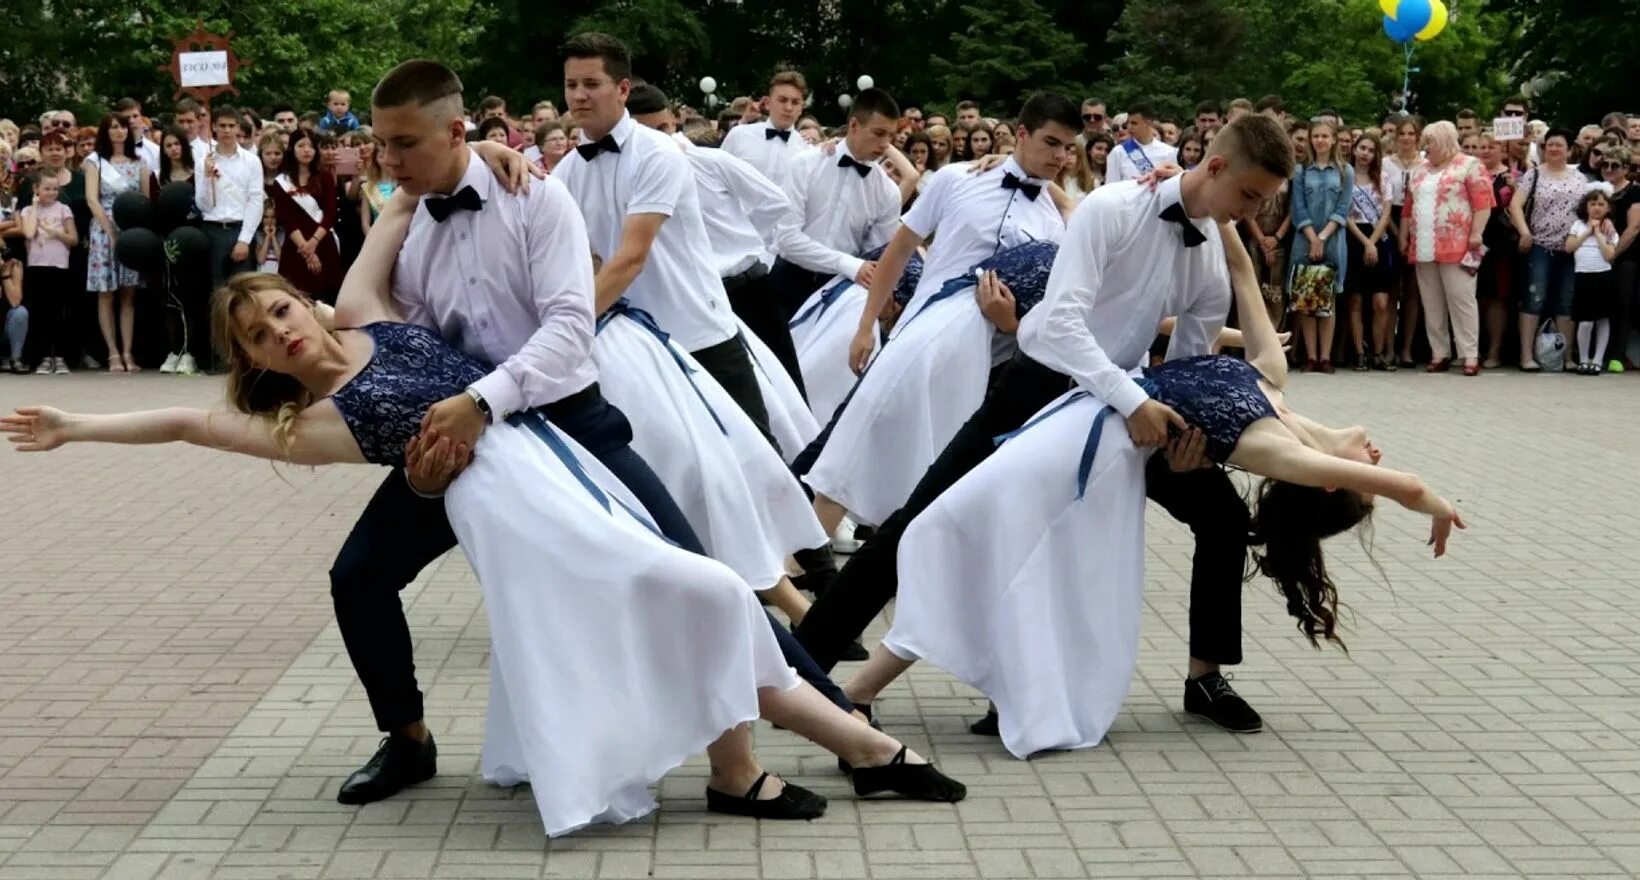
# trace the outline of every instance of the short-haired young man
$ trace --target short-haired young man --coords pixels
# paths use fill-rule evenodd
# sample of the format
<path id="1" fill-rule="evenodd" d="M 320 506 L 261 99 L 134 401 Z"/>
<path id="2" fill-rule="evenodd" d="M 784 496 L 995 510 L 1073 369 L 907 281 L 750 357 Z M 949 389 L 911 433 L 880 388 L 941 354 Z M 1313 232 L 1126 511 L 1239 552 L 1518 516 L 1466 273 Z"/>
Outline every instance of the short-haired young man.
<path id="1" fill-rule="evenodd" d="M 800 72 L 792 70 L 778 72 L 771 80 L 768 92 L 762 102 L 769 118 L 762 122 L 743 121 L 725 135 L 721 148 L 749 163 L 777 185 L 784 185 L 791 160 L 809 147 L 794 128 L 801 115 L 808 92 L 806 81 Z"/>
<path id="2" fill-rule="evenodd" d="M 1291 145 L 1281 125 L 1255 114 L 1224 127 L 1197 167 L 1152 189 L 1137 183 L 1103 185 L 1080 204 L 1065 233 L 1043 300 L 1019 322 L 1019 353 L 990 385 L 983 403 L 928 469 L 909 498 L 853 556 L 799 626 L 798 636 L 826 669 L 893 597 L 897 585 L 896 560 L 900 539 L 910 521 L 994 450 L 995 438 L 1018 428 L 1067 389 L 1082 387 L 1123 415 L 1137 447 L 1168 446 L 1170 428 L 1187 428 L 1176 412 L 1147 396 L 1130 376 L 1143 362 L 1163 316 L 1178 315 L 1168 358 L 1205 354 L 1225 322 L 1230 303 L 1228 272 L 1216 224 L 1250 216 L 1277 191 L 1291 170 Z M 1217 467 L 1175 473 L 1164 456 L 1155 456 L 1146 469 L 1147 492 L 1172 514 L 1190 525 L 1196 537 L 1190 617 L 1190 670 L 1185 689 L 1185 708 L 1230 731 L 1255 732 L 1263 721 L 1227 684 L 1218 666 L 1240 663 L 1240 591 L 1245 568 L 1249 513 L 1231 479 Z M 997 720 L 990 716 L 974 730 L 995 734 Z"/>
<path id="3" fill-rule="evenodd" d="M 1162 164 L 1175 162 L 1178 150 L 1160 138 L 1154 109 L 1148 103 L 1138 102 L 1129 106 L 1127 113 L 1127 125 L 1130 137 L 1123 141 L 1110 154 L 1107 161 L 1107 184 L 1134 179 L 1152 171 Z"/>

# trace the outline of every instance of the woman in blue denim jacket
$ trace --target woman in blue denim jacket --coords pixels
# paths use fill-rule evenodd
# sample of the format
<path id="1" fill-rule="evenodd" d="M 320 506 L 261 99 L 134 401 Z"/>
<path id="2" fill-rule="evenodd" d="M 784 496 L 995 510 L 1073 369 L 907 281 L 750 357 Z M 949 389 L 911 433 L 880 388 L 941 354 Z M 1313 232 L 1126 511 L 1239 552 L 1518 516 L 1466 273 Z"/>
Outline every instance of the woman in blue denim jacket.
<path id="1" fill-rule="evenodd" d="M 1344 159 L 1334 125 L 1319 120 L 1310 124 L 1310 162 L 1300 167 L 1292 185 L 1292 219 L 1296 232 L 1289 258 L 1289 276 L 1291 289 L 1291 310 L 1296 316 L 1306 355 L 1305 371 L 1332 373 L 1331 351 L 1335 327 L 1334 308 L 1337 295 L 1343 291 L 1347 260 L 1346 222 L 1350 204 L 1350 167 Z M 1291 284 L 1299 266 L 1324 264 L 1336 269 L 1330 289 Z"/>

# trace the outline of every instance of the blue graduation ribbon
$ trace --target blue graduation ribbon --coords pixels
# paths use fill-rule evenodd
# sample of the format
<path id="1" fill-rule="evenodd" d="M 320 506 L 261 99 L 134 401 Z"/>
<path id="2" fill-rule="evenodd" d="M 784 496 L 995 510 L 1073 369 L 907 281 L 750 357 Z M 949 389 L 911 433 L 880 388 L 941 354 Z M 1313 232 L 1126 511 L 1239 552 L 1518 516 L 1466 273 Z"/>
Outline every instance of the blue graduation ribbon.
<path id="1" fill-rule="evenodd" d="M 683 373 L 699 399 L 723 434 L 727 435 L 727 429 L 696 382 L 694 376 L 696 371 L 670 343 L 669 334 L 662 330 L 651 314 L 632 305 L 624 296 L 613 304 L 599 320 L 596 332 L 601 332 L 615 316 L 624 315 L 652 334 L 672 357 Z"/>
<path id="2" fill-rule="evenodd" d="M 535 410 L 514 413 L 506 418 L 508 423 L 518 427 L 527 428 L 550 449 L 603 509 L 612 514 L 611 499 L 592 479 L 563 440 L 550 425 L 544 416 Z M 676 546 L 646 515 L 628 505 L 618 497 L 613 500 L 635 519 L 663 540 Z"/>
<path id="3" fill-rule="evenodd" d="M 1100 409 L 1094 418 L 1079 461 L 1077 476 L 1077 501 L 1084 497 L 1106 418 L 1114 411 L 1107 405 Z M 1087 391 L 1078 390 L 1055 406 L 1035 417 L 1018 429 L 993 438 L 994 443 L 1000 445 L 1016 437 L 1080 399 L 1092 397 Z M 1154 397 L 1157 390 L 1156 383 L 1147 376 L 1135 380 L 1147 394 Z"/>
<path id="4" fill-rule="evenodd" d="M 846 278 L 835 283 L 823 291 L 818 301 L 804 310 L 788 323 L 789 329 L 795 329 L 810 320 L 818 320 L 831 306 L 853 280 Z"/>

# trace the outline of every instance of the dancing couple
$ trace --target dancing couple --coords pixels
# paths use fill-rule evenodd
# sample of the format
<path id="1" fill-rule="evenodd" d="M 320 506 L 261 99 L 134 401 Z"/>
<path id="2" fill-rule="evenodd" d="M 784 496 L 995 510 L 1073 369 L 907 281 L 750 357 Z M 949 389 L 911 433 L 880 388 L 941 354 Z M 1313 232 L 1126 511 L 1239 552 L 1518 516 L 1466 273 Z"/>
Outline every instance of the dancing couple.
<path id="1" fill-rule="evenodd" d="M 312 301 L 274 275 L 242 274 L 217 291 L 212 334 L 227 359 L 231 414 L 177 408 L 116 415 L 73 415 L 45 407 L 23 407 L 0 424 L 22 451 L 45 451 L 69 442 L 186 443 L 303 465 L 373 462 L 393 467 L 347 540 L 331 574 L 340 629 L 386 738 L 377 754 L 345 783 L 338 799 L 350 804 L 378 800 L 435 773 L 436 747 L 424 721 L 408 627 L 397 593 L 427 564 L 458 543 L 478 576 L 492 630 L 491 696 L 482 764 L 485 777 L 502 785 L 530 780 L 546 832 L 556 836 L 596 822 L 626 822 L 656 807 L 649 786 L 692 754 L 705 750 L 711 761 L 706 800 L 711 811 L 773 819 L 813 819 L 825 811 L 826 799 L 765 773 L 751 751 L 748 722 L 760 716 L 823 745 L 850 765 L 857 795 L 887 791 L 934 801 L 959 801 L 965 790 L 899 743 L 840 708 L 795 675 L 775 629 L 743 578 L 704 555 L 673 499 L 630 445 L 631 425 L 600 395 L 592 357 L 594 289 L 585 224 L 565 188 L 552 180 L 504 192 L 464 142 L 460 80 L 439 63 L 411 60 L 392 70 L 376 88 L 372 107 L 382 163 L 404 191 L 385 209 L 343 286 L 331 330 Z"/>

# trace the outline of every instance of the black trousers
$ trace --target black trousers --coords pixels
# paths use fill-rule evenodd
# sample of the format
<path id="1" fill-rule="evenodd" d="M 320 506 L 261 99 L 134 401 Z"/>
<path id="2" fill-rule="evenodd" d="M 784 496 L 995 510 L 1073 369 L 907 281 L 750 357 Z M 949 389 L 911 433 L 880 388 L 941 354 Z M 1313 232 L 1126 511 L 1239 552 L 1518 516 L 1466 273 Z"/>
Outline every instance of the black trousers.
<path id="1" fill-rule="evenodd" d="M 691 353 L 692 357 L 725 389 L 769 441 L 778 451 L 778 444 L 772 434 L 768 412 L 757 378 L 756 367 L 744 342 L 738 334 L 731 339 Z"/>
<path id="2" fill-rule="evenodd" d="M 255 265 L 251 256 L 239 262 L 232 259 L 232 254 L 242 230 L 242 224 L 236 223 L 225 225 L 219 222 L 205 221 L 200 224 L 210 243 L 210 256 L 211 290 L 219 289 L 226 280 L 236 274 L 253 270 Z M 260 222 L 260 218 L 254 218 L 249 222 Z"/>
<path id="3" fill-rule="evenodd" d="M 809 296 L 836 276 L 809 270 L 778 257 L 769 277 L 769 281 L 784 320 L 788 322 L 795 316 Z"/>
<path id="4" fill-rule="evenodd" d="M 330 571 L 333 605 L 346 648 L 368 696 L 378 728 L 387 733 L 424 718 L 423 697 L 416 682 L 411 635 L 398 594 L 430 563 L 457 544 L 440 499 L 425 499 L 410 490 L 401 468 L 394 468 L 377 490 L 342 547 Z M 703 553 L 702 545 L 668 491 L 640 456 L 630 448 L 631 428 L 623 413 L 603 399 L 596 384 L 577 394 L 540 409 L 552 423 L 589 450 L 636 495 L 663 534 L 688 551 Z M 846 710 L 852 705 L 784 628 L 770 616 L 769 620 L 789 664 L 833 702 Z"/>
<path id="5" fill-rule="evenodd" d="M 806 399 L 806 394 L 798 358 L 788 325 L 789 319 L 784 315 L 772 281 L 773 275 L 759 264 L 747 272 L 724 279 L 725 288 L 733 311 L 773 353 Z"/>
<path id="6" fill-rule="evenodd" d="M 830 671 L 842 650 L 858 637 L 897 592 L 896 558 L 900 539 L 909 523 L 948 488 L 989 456 L 996 449 L 995 437 L 1021 427 L 1029 418 L 1071 387 L 1071 379 L 1019 354 L 996 375 L 983 402 L 926 472 L 903 507 L 887 518 L 849 560 L 825 593 L 817 598 L 796 634 L 822 668 Z M 1210 662 L 1233 665 L 1241 661 L 1240 597 L 1246 562 L 1246 543 L 1250 517 L 1245 503 L 1226 473 L 1219 467 L 1175 474 L 1161 455 L 1153 455 L 1146 467 L 1147 495 L 1192 529 L 1196 540 L 1191 582 L 1191 656 Z"/>
<path id="7" fill-rule="evenodd" d="M 25 342 L 24 361 L 32 366 L 49 356 L 67 357 L 70 348 L 66 323 L 71 297 L 73 293 L 71 269 L 40 266 L 29 266 L 24 269 L 23 306 L 27 308 L 29 317 L 29 332 Z M 70 367 L 77 367 L 78 363 L 70 363 Z"/>
<path id="8" fill-rule="evenodd" d="M 1623 361 L 1627 356 L 1628 344 L 1634 321 L 1640 314 L 1640 261 L 1630 260 L 1621 260 L 1613 267 L 1616 273 L 1616 290 L 1611 326 L 1610 344 L 1607 350 L 1607 360 Z"/>

